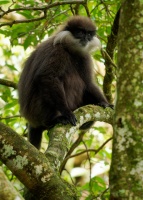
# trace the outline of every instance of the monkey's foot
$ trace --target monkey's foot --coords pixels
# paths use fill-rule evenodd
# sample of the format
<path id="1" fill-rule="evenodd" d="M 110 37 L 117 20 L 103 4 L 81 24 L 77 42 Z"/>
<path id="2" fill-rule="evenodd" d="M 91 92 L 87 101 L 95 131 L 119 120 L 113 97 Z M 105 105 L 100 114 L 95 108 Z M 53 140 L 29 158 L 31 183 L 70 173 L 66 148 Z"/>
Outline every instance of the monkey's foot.
<path id="1" fill-rule="evenodd" d="M 109 107 L 113 109 L 114 109 L 114 105 L 112 104 L 110 104 L 105 102 L 101 102 L 99 103 L 98 104 L 98 105 L 104 108 Z"/>

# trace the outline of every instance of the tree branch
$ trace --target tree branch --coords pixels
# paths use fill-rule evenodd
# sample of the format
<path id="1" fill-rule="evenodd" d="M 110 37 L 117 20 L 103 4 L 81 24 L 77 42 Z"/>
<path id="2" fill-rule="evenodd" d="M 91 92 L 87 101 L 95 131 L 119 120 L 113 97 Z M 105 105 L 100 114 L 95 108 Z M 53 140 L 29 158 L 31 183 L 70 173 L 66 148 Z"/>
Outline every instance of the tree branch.
<path id="1" fill-rule="evenodd" d="M 103 121 L 112 124 L 113 116 L 114 111 L 110 108 L 107 108 L 105 109 L 101 107 L 92 105 L 87 105 L 76 110 L 74 113 L 76 115 L 77 121 L 77 125 L 74 127 L 69 124 L 63 127 L 63 129 L 61 125 L 56 125 L 54 128 L 50 130 L 48 134 L 50 139 L 49 141 L 49 145 L 45 153 L 48 158 L 50 159 L 50 163 L 53 163 L 53 167 L 59 170 L 60 165 L 63 161 L 67 153 L 71 147 L 74 142 L 74 134 L 79 130 L 82 125 L 88 122 L 95 121 Z M 58 162 L 58 166 L 57 164 Z"/>
<path id="2" fill-rule="evenodd" d="M 104 59 L 109 61 L 110 63 L 111 65 L 112 63 L 113 68 L 114 66 L 116 70 L 117 68 L 117 67 L 108 53 L 103 49 L 101 49 L 101 52 Z"/>
<path id="3" fill-rule="evenodd" d="M 2 85 L 14 88 L 15 89 L 17 89 L 17 84 L 11 81 L 3 79 L 0 79 L 0 85 Z"/>
<path id="4" fill-rule="evenodd" d="M 41 20 L 45 18 L 46 18 L 47 14 L 47 10 L 51 8 L 56 7 L 61 5 L 74 4 L 83 4 L 83 6 L 85 1 L 83 0 L 72 0 L 74 1 L 69 1 L 57 2 L 53 3 L 43 7 L 44 6 L 40 7 L 25 7 L 10 9 L 10 7 L 7 11 L 3 11 L 2 9 L 0 10 L 4 12 L 0 15 L 0 18 L 4 17 L 3 16 L 12 12 L 19 11 L 27 10 L 32 11 L 43 11 L 44 14 L 45 15 L 39 18 L 24 20 L 15 20 L 11 22 L 7 23 L 2 23 L 0 26 L 0 27 L 5 26 L 9 26 L 7 25 L 12 26 L 14 24 L 23 23 L 27 23 Z"/>
<path id="5" fill-rule="evenodd" d="M 109 35 L 107 44 L 106 51 L 109 56 L 109 58 L 107 55 L 105 58 L 106 73 L 104 79 L 103 85 L 103 89 L 104 93 L 107 98 L 107 99 L 111 104 L 112 102 L 112 98 L 111 85 L 114 77 L 113 72 L 113 63 L 110 61 L 114 59 L 113 58 L 114 50 L 117 44 L 117 37 L 119 25 L 120 11 L 120 9 L 119 9 L 114 20 L 111 30 L 111 34 Z M 109 59 L 110 56 L 111 59 Z"/>
<path id="6" fill-rule="evenodd" d="M 29 189 L 31 193 L 36 195 L 36 199 L 41 200 L 54 200 L 52 199 L 61 200 L 61 199 L 68 200 L 77 200 L 77 198 L 75 194 L 74 187 L 70 185 L 63 181 L 60 177 L 54 170 L 51 166 L 48 159 L 46 158 L 44 154 L 40 152 L 32 145 L 11 129 L 2 123 L 0 121 L 0 158 L 2 162 L 6 164 L 6 165 L 21 182 Z M 38 189 L 38 194 L 37 192 Z"/>
<path id="7" fill-rule="evenodd" d="M 47 15 L 45 11 L 44 13 L 44 16 L 37 18 L 25 20 L 14 20 L 11 22 L 1 24 L 0 27 L 5 26 L 12 26 L 14 24 L 24 23 L 28 23 L 36 21 L 39 21 L 46 18 Z"/>
<path id="8" fill-rule="evenodd" d="M 27 141 L 24 140 L 22 136 L 19 135 L 7 126 L 0 122 L 0 158 L 13 173 L 30 191 L 31 193 L 36 195 L 36 199 L 43 200 L 54 200 L 52 199 L 61 200 L 61 199 L 68 200 L 76 200 L 78 199 L 75 192 L 74 186 L 68 184 L 61 179 L 59 175 L 59 168 L 71 146 L 74 141 L 74 135 L 77 130 L 85 123 L 92 121 L 103 121 L 112 124 L 114 111 L 110 108 L 103 109 L 102 107 L 92 105 L 88 105 L 78 109 L 74 112 L 76 116 L 77 120 L 77 126 L 73 127 L 69 125 L 64 126 L 59 124 L 49 131 L 49 145 L 45 155 L 39 151 Z M 37 190 L 39 191 L 37 194 Z"/>
<path id="9" fill-rule="evenodd" d="M 23 198 L 13 186 L 4 173 L 1 167 L 0 168 L 0 195 L 1 199 L 5 200 L 9 200 L 14 199 L 24 200 Z"/>
<path id="10" fill-rule="evenodd" d="M 68 156 L 66 156 L 60 168 L 60 174 L 62 172 L 68 160 L 68 159 L 78 156 L 87 152 L 94 152 L 96 154 L 111 140 L 114 138 L 112 137 L 110 138 L 103 143 L 98 149 L 87 149 L 76 154 L 72 155 L 68 154 Z"/>
<path id="11" fill-rule="evenodd" d="M 22 116 L 20 115 L 12 115 L 14 116 L 1 117 L 0 115 L 0 120 L 11 119 L 16 118 L 20 118 Z"/>
<path id="12" fill-rule="evenodd" d="M 61 174 L 66 164 L 68 159 L 66 158 L 70 157 L 70 156 L 74 150 L 80 143 L 81 142 L 84 135 L 87 131 L 83 131 L 82 129 L 81 133 L 80 133 L 78 138 L 73 144 L 70 148 L 65 157 L 65 158 L 62 163 L 59 170 L 60 174 Z"/>

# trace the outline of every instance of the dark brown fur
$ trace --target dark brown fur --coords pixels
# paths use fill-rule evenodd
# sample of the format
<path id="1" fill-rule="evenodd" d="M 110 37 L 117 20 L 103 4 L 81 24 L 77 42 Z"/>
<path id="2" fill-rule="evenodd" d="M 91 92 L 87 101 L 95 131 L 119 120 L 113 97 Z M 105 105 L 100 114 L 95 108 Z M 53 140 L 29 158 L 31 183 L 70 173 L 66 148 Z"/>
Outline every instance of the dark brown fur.
<path id="1" fill-rule="evenodd" d="M 21 114 L 27 119 L 30 125 L 29 130 L 29 138 L 30 142 L 38 148 L 40 147 L 41 135 L 43 130 L 47 129 L 53 125 L 58 122 L 66 123 L 70 123 L 75 125 L 76 121 L 75 117 L 72 112 L 73 111 L 81 106 L 89 104 L 101 105 L 102 107 L 110 106 L 105 98 L 96 85 L 92 82 L 92 63 L 91 58 L 88 52 L 83 50 L 85 48 L 68 32 L 62 32 L 69 27 L 73 30 L 77 27 L 84 28 L 90 31 L 95 31 L 95 27 L 92 22 L 88 18 L 78 17 L 74 17 L 68 21 L 66 25 L 56 34 L 40 45 L 36 49 L 27 60 L 20 78 L 18 90 L 19 92 L 19 101 L 21 110 Z M 63 37 L 64 33 L 67 35 Z M 60 32 L 61 35 L 57 36 Z"/>

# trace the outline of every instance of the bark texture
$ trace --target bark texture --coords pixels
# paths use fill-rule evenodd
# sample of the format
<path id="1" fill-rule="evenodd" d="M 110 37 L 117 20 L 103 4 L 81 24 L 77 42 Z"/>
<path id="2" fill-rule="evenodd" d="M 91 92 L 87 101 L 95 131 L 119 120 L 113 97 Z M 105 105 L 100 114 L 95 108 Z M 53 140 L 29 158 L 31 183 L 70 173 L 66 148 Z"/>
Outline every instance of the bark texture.
<path id="1" fill-rule="evenodd" d="M 113 24 L 111 28 L 111 33 L 108 37 L 107 45 L 106 50 L 108 54 L 110 57 L 110 59 L 106 56 L 105 59 L 106 73 L 104 79 L 103 86 L 103 90 L 106 97 L 109 102 L 112 103 L 113 99 L 112 98 L 112 82 L 114 78 L 114 69 L 113 65 L 110 60 L 111 58 L 113 60 L 114 55 L 114 51 L 116 47 L 117 43 L 117 39 L 119 24 L 120 13 L 120 9 L 119 9 L 115 17 Z"/>
<path id="2" fill-rule="evenodd" d="M 23 198 L 14 187 L 8 179 L 4 173 L 1 167 L 0 168 L 0 199 L 3 200 L 15 200 L 13 199 L 17 200 L 15 199 L 20 200 L 24 200 Z"/>
<path id="3" fill-rule="evenodd" d="M 120 22 L 118 40 L 118 66 L 117 89 L 117 97 L 115 111 L 114 132 L 113 147 L 112 164 L 111 162 L 110 178 L 111 200 L 133 199 L 137 200 L 139 199 L 143 199 L 143 138 L 142 140 L 143 132 L 143 0 L 126 0 L 122 6 L 120 16 Z"/>
<path id="4" fill-rule="evenodd" d="M 49 145 L 45 154 L 45 155 L 39 151 L 27 141 L 7 126 L 0 122 L 0 159 L 26 187 L 29 191 L 25 193 L 25 199 L 28 200 L 74 200 L 78 199 L 78 193 L 75 188 L 75 186 L 69 184 L 62 179 L 61 178 L 59 172 L 60 167 L 64 160 L 67 153 L 71 147 L 74 140 L 74 135 L 79 128 L 85 123 L 92 121 L 103 121 L 112 124 L 113 114 L 114 111 L 110 108 L 103 109 L 103 108 L 98 106 L 88 105 L 89 106 L 82 107 L 75 111 L 75 113 L 77 120 L 77 126 L 73 127 L 70 125 L 63 126 L 58 124 L 54 128 L 50 130 L 49 135 Z"/>

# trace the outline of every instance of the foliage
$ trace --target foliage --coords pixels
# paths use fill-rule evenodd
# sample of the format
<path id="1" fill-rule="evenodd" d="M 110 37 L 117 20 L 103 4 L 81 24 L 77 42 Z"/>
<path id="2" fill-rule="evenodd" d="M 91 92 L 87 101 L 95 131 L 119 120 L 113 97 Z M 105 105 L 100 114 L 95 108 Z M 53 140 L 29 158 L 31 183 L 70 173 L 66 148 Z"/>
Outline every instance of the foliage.
<path id="1" fill-rule="evenodd" d="M 98 0 L 80 1 L 80 4 L 75 1 L 65 1 L 35 0 L 37 1 L 29 0 L 26 1 L 22 0 L 18 1 L 10 0 L 0 0 L 0 43 L 2 47 L 0 51 L 1 62 L 0 67 L 1 73 L 0 78 L 9 80 L 17 83 L 22 69 L 22 64 L 34 47 L 53 33 L 58 25 L 59 25 L 72 15 L 78 14 L 88 16 L 95 22 L 98 28 L 97 33 L 102 43 L 103 48 L 105 49 L 107 42 L 107 38 L 110 34 L 113 21 L 120 5 L 120 0 Z M 95 165 L 101 161 L 104 161 L 104 166 L 109 166 L 111 154 L 110 144 L 108 143 L 105 148 L 101 149 L 96 156 L 94 151 L 84 153 L 80 163 L 76 164 L 76 157 L 69 160 L 66 166 L 66 170 L 71 172 L 76 166 L 80 167 L 80 170 L 87 169 L 83 176 L 78 177 L 74 174 L 73 178 L 75 183 L 79 185 L 79 189 L 81 196 L 86 192 L 85 199 L 98 199 L 100 196 L 103 199 L 108 199 L 109 190 L 105 190 L 108 188 L 108 178 L 106 173 L 102 173 L 98 176 L 93 173 L 92 176 L 92 170 Z M 26 128 L 26 123 L 24 119 L 20 117 L 17 92 L 14 88 L 0 85 L 0 119 L 7 125 L 11 127 L 21 135 L 25 136 L 27 131 Z M 74 151 L 74 155 L 84 150 L 91 149 L 98 149 L 105 140 L 111 137 L 111 128 L 106 125 L 96 123 L 94 128 L 83 137 L 78 147 Z M 92 56 L 102 63 L 104 63 L 104 59 L 100 52 L 98 52 Z M 9 179 L 13 180 L 15 179 L 9 170 L 3 167 Z M 72 183 L 72 180 L 68 174 L 69 173 L 63 172 L 62 177 Z M 102 73 L 98 72 L 97 75 L 98 82 L 102 85 L 103 81 Z"/>

